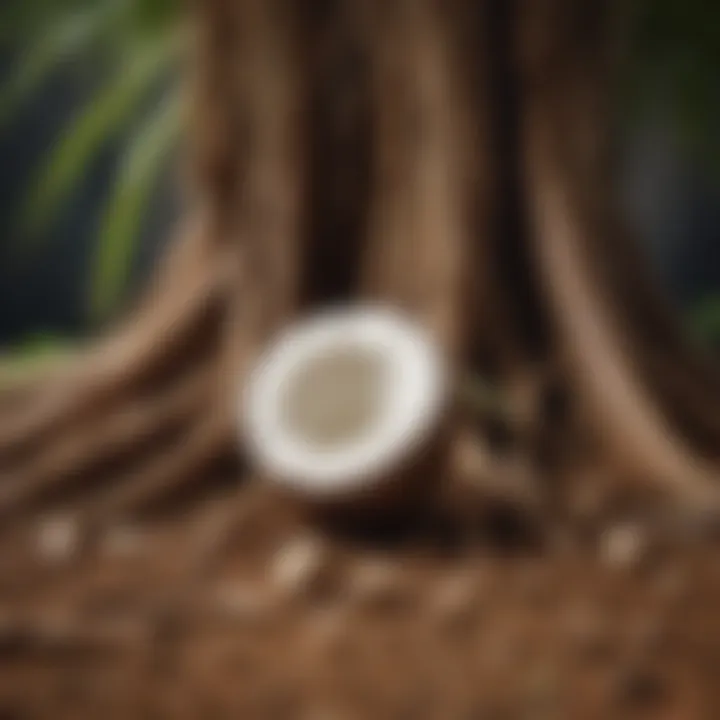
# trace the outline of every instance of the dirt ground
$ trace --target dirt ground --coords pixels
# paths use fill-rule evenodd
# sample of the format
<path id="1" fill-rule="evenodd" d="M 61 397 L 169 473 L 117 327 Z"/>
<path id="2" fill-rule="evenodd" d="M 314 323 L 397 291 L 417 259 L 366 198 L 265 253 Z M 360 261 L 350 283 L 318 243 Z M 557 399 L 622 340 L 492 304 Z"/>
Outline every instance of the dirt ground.
<path id="1" fill-rule="evenodd" d="M 720 718 L 720 565 L 711 541 L 662 542 L 628 523 L 589 543 L 561 537 L 541 547 L 498 540 L 486 534 L 464 537 L 437 526 L 418 527 L 407 532 L 337 535 L 291 513 L 257 483 L 161 520 L 89 531 L 66 513 L 16 523 L 0 537 L 0 720 L 43 718 L 165 718 L 315 720 L 422 719 L 462 720 L 548 718 Z"/>

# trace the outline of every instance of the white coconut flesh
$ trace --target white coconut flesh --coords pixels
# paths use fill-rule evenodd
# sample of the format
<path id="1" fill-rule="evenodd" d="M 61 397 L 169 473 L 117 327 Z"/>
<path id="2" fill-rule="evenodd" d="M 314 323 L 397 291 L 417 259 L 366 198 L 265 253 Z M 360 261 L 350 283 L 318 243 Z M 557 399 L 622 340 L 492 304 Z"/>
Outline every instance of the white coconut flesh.
<path id="1" fill-rule="evenodd" d="M 295 490 L 315 496 L 340 495 L 391 478 L 393 470 L 408 460 L 428 439 L 438 423 L 447 395 L 446 373 L 440 352 L 424 330 L 397 313 L 373 307 L 327 312 L 288 328 L 267 350 L 250 377 L 242 402 L 244 437 L 253 460 L 265 474 Z"/>

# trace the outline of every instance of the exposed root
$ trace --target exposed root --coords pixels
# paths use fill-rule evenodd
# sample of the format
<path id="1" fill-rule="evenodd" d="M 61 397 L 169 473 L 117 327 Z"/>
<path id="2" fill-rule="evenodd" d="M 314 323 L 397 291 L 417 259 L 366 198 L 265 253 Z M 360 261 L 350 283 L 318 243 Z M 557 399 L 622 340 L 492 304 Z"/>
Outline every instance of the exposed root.
<path id="1" fill-rule="evenodd" d="M 547 274 L 547 288 L 555 302 L 555 313 L 560 323 L 560 329 L 574 357 L 577 386 L 586 392 L 595 418 L 619 464 L 627 469 L 629 475 L 663 482 L 677 498 L 699 506 L 710 506 L 720 509 L 720 488 L 717 484 L 717 469 L 709 465 L 703 466 L 700 460 L 681 445 L 664 423 L 659 412 L 638 381 L 632 363 L 623 346 L 593 282 L 574 250 L 583 231 L 572 222 L 573 211 L 563 198 L 561 186 L 548 165 L 553 161 L 542 153 L 542 138 L 530 138 L 528 175 L 532 178 L 538 234 L 538 259 Z"/>
<path id="2" fill-rule="evenodd" d="M 590 204 L 591 192 L 599 196 L 608 189 L 601 185 L 604 172 L 598 163 L 600 134 L 596 125 L 597 109 L 582 86 L 593 76 L 574 70 L 557 73 L 551 82 L 541 83 L 534 74 L 528 81 L 523 130 L 526 187 L 535 229 L 533 255 L 542 278 L 560 340 L 572 363 L 571 385 L 588 404 L 587 408 L 611 458 L 622 475 L 642 481 L 662 484 L 678 502 L 698 509 L 720 511 L 719 468 L 696 453 L 674 433 L 651 391 L 641 379 L 632 338 L 604 278 L 607 265 L 596 265 L 599 256 L 592 249 L 610 241 L 605 224 L 589 210 L 604 206 L 600 200 Z M 549 57 L 573 45 L 562 36 L 555 46 L 547 37 L 543 38 Z M 566 126 L 572 116 L 574 134 Z"/>
<path id="3" fill-rule="evenodd" d="M 697 444 L 699 450 L 720 462 L 720 400 L 716 401 L 711 387 L 687 367 L 669 357 L 663 351 L 643 355 L 643 362 L 646 375 L 675 425 L 687 438 Z"/>
<path id="4" fill-rule="evenodd" d="M 93 410 L 105 408 L 115 398 L 130 390 L 146 378 L 166 370 L 173 357 L 181 356 L 202 326 L 209 310 L 223 288 L 217 271 L 209 273 L 200 273 L 186 286 L 183 300 L 149 313 L 135 334 L 110 340 L 106 345 L 82 358 L 49 388 L 0 427 L 0 456 L 18 453 L 26 447 L 35 445 L 55 427 L 71 422 Z"/>
<path id="5" fill-rule="evenodd" d="M 121 516 L 137 514 L 160 505 L 177 494 L 179 490 L 191 483 L 206 479 L 205 473 L 211 470 L 218 458 L 232 451 L 232 428 L 227 425 L 225 413 L 217 413 L 198 421 L 195 426 L 160 450 L 155 448 L 150 457 L 144 458 L 139 467 L 111 480 L 108 487 L 96 501 L 92 501 L 87 509 L 91 520 L 100 521 Z"/>
<path id="6" fill-rule="evenodd" d="M 101 417 L 79 427 L 73 426 L 59 434 L 58 438 L 31 457 L 29 461 L 10 471 L 0 487 L 0 518 L 12 515 L 49 494 L 57 496 L 70 486 L 77 484 L 79 478 L 90 477 L 93 471 L 108 465 L 129 455 L 141 453 L 144 448 L 171 432 L 191 422 L 197 413 L 201 412 L 212 392 L 214 380 L 214 367 L 194 370 L 190 377 L 181 380 L 162 394 L 139 398 Z"/>
<path id="7" fill-rule="evenodd" d="M 240 196 L 215 194 L 210 203 L 200 203 L 199 215 L 164 263 L 135 321 L 82 358 L 42 392 L 30 394 L 27 404 L 0 426 L 0 468 L 8 475 L 2 488 L 2 513 L 13 513 L 102 465 L 102 484 L 96 483 L 101 496 L 91 511 L 102 516 L 136 511 L 169 495 L 199 476 L 232 447 L 233 403 L 241 377 L 263 341 L 297 306 L 300 279 L 303 130 L 304 95 L 297 30 L 276 4 L 248 0 L 237 7 L 248 33 L 243 42 L 244 55 L 216 100 L 223 106 L 234 82 L 241 95 L 247 134 L 236 149 L 246 154 L 242 160 L 233 151 L 218 159 L 229 165 L 230 174 L 223 176 L 229 190 L 235 183 Z M 162 390 L 178 363 L 186 363 L 194 345 L 208 341 L 208 323 L 223 347 L 214 351 L 219 357 L 209 376 L 192 368 L 187 384 Z M 220 5 L 205 16 L 224 26 L 211 28 L 211 35 L 227 33 L 228 20 Z M 130 451 L 138 456 L 128 471 L 113 469 L 114 461 Z M 47 441 L 49 446 L 38 459 L 23 457 Z M 219 321 L 209 315 L 216 307 L 224 311 Z M 141 400 L 129 405 L 123 398 L 141 395 Z M 238 137 L 236 126 L 226 131 Z"/>

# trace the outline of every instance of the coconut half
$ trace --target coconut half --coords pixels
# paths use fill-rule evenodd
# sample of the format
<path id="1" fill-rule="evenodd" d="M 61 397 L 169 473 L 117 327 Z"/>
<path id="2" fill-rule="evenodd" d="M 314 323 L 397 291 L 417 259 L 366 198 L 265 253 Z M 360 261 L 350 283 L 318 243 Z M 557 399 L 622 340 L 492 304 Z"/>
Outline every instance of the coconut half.
<path id="1" fill-rule="evenodd" d="M 291 490 L 317 500 L 342 498 L 387 482 L 427 444 L 438 427 L 448 394 L 447 372 L 439 349 L 421 327 L 392 310 L 375 307 L 328 311 L 290 327 L 271 344 L 250 376 L 241 400 L 242 434 L 250 455 L 263 474 Z"/>

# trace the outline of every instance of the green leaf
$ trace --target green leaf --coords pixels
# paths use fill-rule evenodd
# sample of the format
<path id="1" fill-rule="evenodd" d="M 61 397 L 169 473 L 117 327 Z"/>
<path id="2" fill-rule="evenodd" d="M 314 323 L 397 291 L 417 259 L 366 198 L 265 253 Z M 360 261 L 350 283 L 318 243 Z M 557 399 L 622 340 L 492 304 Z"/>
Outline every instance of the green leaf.
<path id="1" fill-rule="evenodd" d="M 94 270 L 91 276 L 90 306 L 94 319 L 101 319 L 111 310 L 120 293 L 128 272 L 144 215 L 161 172 L 180 135 L 181 125 L 180 93 L 176 92 L 164 100 L 155 110 L 131 140 L 107 208 L 98 242 Z"/>
<path id="2" fill-rule="evenodd" d="M 22 234 L 34 238 L 54 219 L 62 204 L 76 187 L 99 151 L 108 140 L 124 128 L 150 89 L 171 68 L 176 56 L 177 36 L 172 35 L 144 45 L 133 54 L 127 66 L 84 108 L 54 149 L 48 161 L 42 168 L 33 190 L 26 201 L 21 216 Z"/>
<path id="3" fill-rule="evenodd" d="M 117 0 L 113 0 L 88 8 L 82 8 L 63 17 L 61 22 L 49 28 L 23 52 L 16 66 L 12 68 L 10 77 L 0 89 L 0 128 L 12 120 L 18 111 L 39 89 L 47 78 L 64 62 L 71 58 L 78 58 L 97 45 L 116 14 Z"/>

